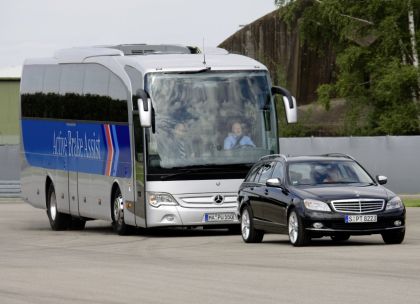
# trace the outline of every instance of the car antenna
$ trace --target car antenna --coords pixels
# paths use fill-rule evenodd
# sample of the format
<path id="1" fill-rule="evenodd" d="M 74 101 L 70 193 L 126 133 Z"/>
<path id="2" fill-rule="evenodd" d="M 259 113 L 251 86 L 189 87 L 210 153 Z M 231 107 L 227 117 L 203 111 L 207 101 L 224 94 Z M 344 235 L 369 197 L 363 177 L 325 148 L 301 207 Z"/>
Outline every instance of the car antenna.
<path id="1" fill-rule="evenodd" d="M 203 64 L 206 65 L 206 61 L 205 50 L 205 40 L 203 36 Z"/>

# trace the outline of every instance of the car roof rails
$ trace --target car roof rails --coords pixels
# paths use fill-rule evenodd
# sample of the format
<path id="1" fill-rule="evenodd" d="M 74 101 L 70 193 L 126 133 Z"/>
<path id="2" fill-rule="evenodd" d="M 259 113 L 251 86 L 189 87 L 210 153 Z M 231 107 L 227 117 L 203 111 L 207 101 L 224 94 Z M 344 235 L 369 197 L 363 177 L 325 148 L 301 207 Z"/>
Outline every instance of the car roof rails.
<path id="1" fill-rule="evenodd" d="M 347 154 L 341 153 L 328 153 L 326 154 L 325 154 L 319 156 L 332 157 L 338 157 L 347 158 L 352 160 L 356 160 L 353 157 Z"/>
<path id="2" fill-rule="evenodd" d="M 280 157 L 284 159 L 286 161 L 287 161 L 287 157 L 283 154 L 269 154 L 271 155 L 262 156 L 259 160 L 259 161 L 267 159 L 275 158 Z"/>

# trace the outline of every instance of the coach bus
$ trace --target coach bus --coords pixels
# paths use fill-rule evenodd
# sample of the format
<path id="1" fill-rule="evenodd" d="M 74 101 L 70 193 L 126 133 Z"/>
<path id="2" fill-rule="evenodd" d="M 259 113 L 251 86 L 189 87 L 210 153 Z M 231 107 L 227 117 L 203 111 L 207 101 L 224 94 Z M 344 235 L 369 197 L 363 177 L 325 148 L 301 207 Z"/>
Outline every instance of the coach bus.
<path id="1" fill-rule="evenodd" d="M 52 230 L 83 229 L 87 220 L 98 219 L 111 221 L 117 234 L 125 234 L 130 227 L 193 226 L 213 226 L 237 227 L 239 220 L 235 217 L 237 189 L 253 163 L 263 155 L 278 153 L 277 119 L 273 95 L 281 95 L 288 122 L 296 122 L 296 101 L 284 88 L 271 86 L 267 68 L 255 60 L 216 48 L 205 53 L 197 48 L 174 45 L 156 45 L 135 44 L 126 45 L 74 48 L 57 51 L 52 58 L 25 60 L 21 84 L 21 182 L 23 199 L 34 207 L 46 209 Z"/>

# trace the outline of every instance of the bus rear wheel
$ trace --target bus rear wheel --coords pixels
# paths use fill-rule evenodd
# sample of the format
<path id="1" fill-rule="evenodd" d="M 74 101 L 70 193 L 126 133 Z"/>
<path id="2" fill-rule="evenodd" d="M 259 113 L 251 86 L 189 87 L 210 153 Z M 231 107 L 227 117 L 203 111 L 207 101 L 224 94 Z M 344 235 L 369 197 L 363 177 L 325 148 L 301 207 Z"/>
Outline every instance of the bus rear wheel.
<path id="1" fill-rule="evenodd" d="M 128 226 L 125 224 L 124 219 L 124 213 L 123 198 L 121 192 L 119 188 L 117 188 L 113 196 L 111 209 L 112 219 L 112 225 L 115 232 L 120 235 L 124 235 L 128 234 Z"/>
<path id="2" fill-rule="evenodd" d="M 62 213 L 57 210 L 57 201 L 54 186 L 51 184 L 49 187 L 47 195 L 47 214 L 49 219 L 50 225 L 53 230 L 58 231 L 65 230 L 69 228 L 71 221 L 71 216 L 67 214 Z"/>

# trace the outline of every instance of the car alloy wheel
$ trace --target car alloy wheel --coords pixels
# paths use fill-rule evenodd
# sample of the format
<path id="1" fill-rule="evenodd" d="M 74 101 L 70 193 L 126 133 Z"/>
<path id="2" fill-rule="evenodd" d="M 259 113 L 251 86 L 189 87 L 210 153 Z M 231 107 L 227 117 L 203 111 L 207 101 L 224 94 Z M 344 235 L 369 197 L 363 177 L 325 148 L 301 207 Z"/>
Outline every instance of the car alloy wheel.
<path id="1" fill-rule="evenodd" d="M 299 234 L 298 228 L 299 230 L 299 225 L 296 213 L 294 212 L 292 212 L 289 217 L 288 226 L 289 235 L 290 241 L 292 244 L 295 244 L 298 238 L 298 232 Z"/>
<path id="2" fill-rule="evenodd" d="M 246 209 L 242 212 L 241 221 L 241 231 L 243 239 L 245 240 L 249 239 L 250 229 L 250 218 L 249 214 L 248 209 Z"/>
<path id="3" fill-rule="evenodd" d="M 295 210 L 292 210 L 289 216 L 288 221 L 288 227 L 289 237 L 290 243 L 294 246 L 304 246 L 310 241 L 310 237 L 308 233 L 308 232 L 305 231 L 302 220 Z"/>

